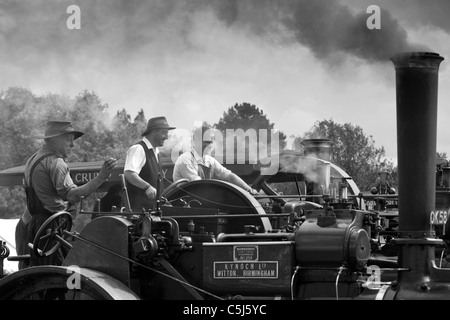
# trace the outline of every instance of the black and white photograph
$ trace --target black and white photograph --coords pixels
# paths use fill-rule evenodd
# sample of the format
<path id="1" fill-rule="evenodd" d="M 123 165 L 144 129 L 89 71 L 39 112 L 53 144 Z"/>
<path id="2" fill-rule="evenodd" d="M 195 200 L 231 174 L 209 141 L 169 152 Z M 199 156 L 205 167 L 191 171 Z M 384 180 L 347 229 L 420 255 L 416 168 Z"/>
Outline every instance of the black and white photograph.
<path id="1" fill-rule="evenodd" d="M 174 317 L 211 318 L 246 317 L 275 318 L 281 309 L 301 307 L 294 300 L 450 300 L 450 228 L 446 225 L 450 214 L 450 18 L 449 0 L 41 0 L 26 1 L 0 0 L 0 300 L 152 300 L 176 302 L 168 313 Z"/>

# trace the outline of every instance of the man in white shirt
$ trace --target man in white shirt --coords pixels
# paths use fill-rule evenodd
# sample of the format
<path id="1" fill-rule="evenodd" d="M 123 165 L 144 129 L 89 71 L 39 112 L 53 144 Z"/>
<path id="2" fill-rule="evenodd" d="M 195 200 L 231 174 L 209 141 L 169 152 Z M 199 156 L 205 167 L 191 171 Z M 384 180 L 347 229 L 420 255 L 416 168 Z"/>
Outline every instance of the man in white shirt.
<path id="1" fill-rule="evenodd" d="M 132 211 L 137 212 L 143 210 L 151 210 L 155 208 L 157 197 L 162 190 L 163 184 L 160 179 L 161 167 L 158 147 L 162 146 L 168 137 L 168 131 L 176 128 L 169 125 L 165 117 L 159 117 L 151 118 L 148 122 L 147 128 L 143 134 L 142 140 L 130 147 L 127 152 L 124 168 L 124 174 L 126 181 L 129 198 Z"/>
<path id="2" fill-rule="evenodd" d="M 214 158 L 207 153 L 207 149 L 213 141 L 212 134 L 212 128 L 206 125 L 202 125 L 204 126 L 194 129 L 194 138 L 197 134 L 201 134 L 201 149 L 195 145 L 196 139 L 192 139 L 193 146 L 191 150 L 183 153 L 178 158 L 175 164 L 173 174 L 173 182 L 183 179 L 190 181 L 208 179 L 214 179 L 226 181 L 235 184 L 251 194 L 255 195 L 259 192 L 252 188 L 247 184 L 238 176 L 222 165 Z M 202 156 L 196 150 L 201 150 Z"/>

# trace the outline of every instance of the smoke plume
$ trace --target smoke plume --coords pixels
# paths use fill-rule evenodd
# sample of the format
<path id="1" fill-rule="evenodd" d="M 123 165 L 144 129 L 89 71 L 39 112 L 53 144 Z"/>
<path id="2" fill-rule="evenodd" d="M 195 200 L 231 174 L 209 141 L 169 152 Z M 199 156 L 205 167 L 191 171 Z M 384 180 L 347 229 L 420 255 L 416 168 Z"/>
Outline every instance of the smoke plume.
<path id="1" fill-rule="evenodd" d="M 338 1 L 318 0 L 267 1 L 263 0 L 235 0 L 231 1 L 213 1 L 217 16 L 229 25 L 238 25 L 254 32 L 259 35 L 277 35 L 284 39 L 292 35 L 294 40 L 310 49 L 318 59 L 330 59 L 335 54 L 349 54 L 368 61 L 387 61 L 394 53 L 406 51 L 428 50 L 427 46 L 408 42 L 407 32 L 390 13 L 387 9 L 380 8 L 381 29 L 368 29 L 366 23 L 371 14 L 364 11 L 354 13 L 349 8 Z"/>
<path id="2" fill-rule="evenodd" d="M 141 1 L 133 0 L 95 1 L 81 0 L 76 2 L 81 10 L 81 30 L 74 32 L 67 31 L 66 22 L 69 15 L 66 11 L 68 6 L 67 1 L 52 1 L 36 0 L 32 2 L 22 2 L 7 0 L 0 5 L 0 57 L 27 65 L 31 72 L 47 72 L 40 63 L 41 59 L 53 59 L 60 65 L 69 65 L 96 56 L 113 63 L 125 63 L 145 53 L 149 59 L 157 59 L 163 64 L 167 62 L 163 56 L 169 52 L 175 53 L 191 49 L 196 45 L 191 37 L 192 30 L 200 24 L 203 32 L 208 32 L 207 22 L 202 26 L 198 16 L 209 13 L 227 28 L 267 38 L 271 41 L 286 41 L 290 39 L 308 47 L 319 58 L 325 59 L 336 53 L 343 53 L 374 61 L 384 60 L 395 52 L 412 50 L 418 48 L 408 42 L 406 31 L 387 10 L 381 8 L 382 26 L 381 30 L 369 30 L 366 26 L 366 21 L 369 16 L 366 12 L 352 13 L 350 9 L 337 1 L 319 0 L 282 0 L 278 1 L 266 0 L 163 0 Z M 98 59 L 97 63 L 101 65 L 104 61 Z M 146 63 L 142 61 L 144 69 Z"/>
<path id="3" fill-rule="evenodd" d="M 371 29 L 367 28 L 366 22 L 370 15 L 365 12 L 353 14 L 348 7 L 342 5 L 335 1 L 320 0 L 316 1 L 298 0 L 293 3 L 290 17 L 286 19 L 286 24 L 295 34 L 298 41 L 307 46 L 320 58 L 326 58 L 336 53 L 346 53 L 370 61 L 381 61 L 389 59 L 396 52 L 416 50 L 418 46 L 408 43 L 407 33 L 390 14 L 387 10 L 381 8 L 381 29 Z"/>

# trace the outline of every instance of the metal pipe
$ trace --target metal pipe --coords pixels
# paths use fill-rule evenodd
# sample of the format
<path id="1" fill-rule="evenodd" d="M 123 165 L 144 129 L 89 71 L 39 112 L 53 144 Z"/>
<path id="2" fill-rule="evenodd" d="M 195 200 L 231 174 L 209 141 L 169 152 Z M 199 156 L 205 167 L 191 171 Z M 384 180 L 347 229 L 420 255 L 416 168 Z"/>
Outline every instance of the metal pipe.
<path id="1" fill-rule="evenodd" d="M 245 217 L 254 218 L 254 217 L 258 218 L 279 217 L 289 217 L 291 213 L 288 213 L 284 214 L 260 214 L 262 215 L 254 214 L 231 214 L 209 215 L 189 215 L 169 216 L 165 216 L 166 218 L 181 219 L 193 219 L 198 218 L 205 219 L 203 218 L 210 219 L 220 219 L 227 218 L 225 219 L 234 218 L 241 218 Z"/>

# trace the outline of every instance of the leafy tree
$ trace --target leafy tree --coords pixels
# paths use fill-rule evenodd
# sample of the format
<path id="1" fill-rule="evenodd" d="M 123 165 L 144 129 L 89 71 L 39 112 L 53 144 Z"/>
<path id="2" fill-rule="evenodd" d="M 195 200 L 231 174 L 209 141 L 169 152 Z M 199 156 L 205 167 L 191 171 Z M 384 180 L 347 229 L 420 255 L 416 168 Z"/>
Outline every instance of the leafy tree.
<path id="1" fill-rule="evenodd" d="M 274 123 L 271 123 L 270 121 L 264 113 L 264 112 L 254 105 L 247 103 L 241 104 L 236 104 L 228 109 L 228 111 L 223 113 L 223 116 L 215 126 L 218 130 L 235 129 L 242 129 L 245 131 L 249 129 L 253 129 L 257 130 L 262 129 L 267 129 L 269 130 L 274 129 Z M 279 135 L 280 143 L 280 148 L 283 149 L 286 147 L 286 135 L 281 131 Z"/>
<path id="2" fill-rule="evenodd" d="M 123 110 L 119 112 L 111 119 L 108 113 L 108 105 L 103 103 L 96 93 L 85 90 L 73 98 L 56 94 L 48 94 L 40 96 L 33 94 L 30 90 L 18 87 L 12 87 L 0 93 L 0 134 L 2 138 L 0 142 L 0 170 L 17 166 L 24 165 L 27 160 L 42 144 L 42 140 L 34 138 L 44 132 L 46 122 L 50 120 L 71 121 L 78 130 L 85 132 L 84 136 L 75 142 L 74 147 L 66 160 L 69 162 L 102 160 L 108 157 L 124 158 L 127 148 L 138 139 L 146 126 L 146 122 L 143 110 L 139 112 L 133 123 L 130 121 L 131 117 Z M 6 218 L 19 217 L 25 208 L 25 196 L 22 187 L 2 187 L 0 191 L 0 217 Z M 86 200 L 92 202 L 92 198 Z"/>
<path id="3" fill-rule="evenodd" d="M 112 136 L 111 138 L 114 142 L 114 148 L 116 152 L 115 158 L 120 159 L 118 158 L 123 158 L 127 148 L 133 143 L 135 139 L 133 134 L 131 132 L 131 125 L 132 127 L 131 116 L 125 111 L 127 110 L 123 109 L 118 111 L 112 120 L 112 127 L 115 129 L 111 132 Z"/>
<path id="4" fill-rule="evenodd" d="M 370 189 L 376 181 L 379 172 L 383 171 L 394 172 L 394 164 L 390 161 L 384 158 L 385 154 L 385 147 L 377 148 L 372 136 L 366 135 L 361 127 L 349 123 L 339 124 L 330 119 L 316 122 L 309 132 L 305 133 L 303 137 L 295 137 L 293 144 L 293 149 L 299 151 L 304 151 L 301 143 L 304 139 L 315 138 L 326 138 L 332 141 L 330 152 L 331 161 L 347 172 L 354 180 L 361 190 L 366 191 Z M 391 177 L 397 176 L 392 173 Z"/>
<path id="5" fill-rule="evenodd" d="M 29 90 L 17 87 L 13 87 L 2 93 L 0 101 L 0 135 L 2 139 L 0 146 L 0 170 L 8 168 L 17 165 L 23 165 L 33 151 L 37 146 L 37 142 L 34 137 L 37 133 L 36 128 L 41 110 L 31 107 L 36 105 L 38 100 Z"/>
<path id="6" fill-rule="evenodd" d="M 0 170 L 24 164 L 28 158 L 38 147 L 38 141 L 33 137 L 37 134 L 36 127 L 42 113 L 41 109 L 34 107 L 39 103 L 39 99 L 30 91 L 26 89 L 18 87 L 12 87 L 0 94 L 0 135 L 2 138 L 0 145 Z M 0 217 L 7 218 L 12 218 L 19 217 L 25 207 L 25 195 L 22 187 L 10 187 L 8 188 L 0 188 Z"/>
<path id="7" fill-rule="evenodd" d="M 85 90 L 77 96 L 70 107 L 68 120 L 72 122 L 74 127 L 85 133 L 82 138 L 76 141 L 75 146 L 67 160 L 68 162 L 80 161 L 84 162 L 89 161 L 102 160 L 108 157 L 113 157 L 114 143 L 111 134 L 111 121 L 107 111 L 108 105 L 103 104 L 97 94 Z"/>
<path id="8" fill-rule="evenodd" d="M 271 132 L 274 128 L 274 123 L 271 123 L 264 112 L 254 105 L 247 103 L 236 104 L 228 109 L 214 126 L 214 127 L 222 132 L 225 140 L 226 134 L 226 130 L 231 129 L 237 130 L 242 129 L 244 133 L 251 129 L 255 129 L 258 141 L 258 146 L 264 145 L 267 149 L 269 153 L 274 152 L 270 150 L 271 142 Z M 279 137 L 279 149 L 284 149 L 286 146 L 286 136 L 282 131 L 278 131 Z M 247 151 L 249 148 L 249 144 L 254 143 L 253 141 L 237 141 L 235 148 L 235 152 L 238 143 L 244 143 Z M 267 129 L 267 139 L 259 136 L 259 129 Z M 239 157 L 236 152 L 234 154 Z M 280 150 L 276 150 L 277 153 Z"/>
<path id="9" fill-rule="evenodd" d="M 147 126 L 147 120 L 144 114 L 144 112 L 142 108 L 138 113 L 136 117 L 134 119 L 132 126 L 132 137 L 136 140 L 137 140 L 141 139 L 142 135 L 142 133 L 146 130 Z"/>
<path id="10" fill-rule="evenodd" d="M 7 219 L 20 217 L 25 208 L 25 193 L 22 187 L 15 186 L 17 187 L 0 187 L 0 218 Z"/>
<path id="11" fill-rule="evenodd" d="M 141 108 L 137 115 L 134 119 L 132 123 L 131 116 L 127 113 L 125 109 L 121 109 L 123 110 L 118 111 L 112 121 L 114 130 L 112 132 L 116 155 L 115 158 L 120 159 L 125 159 L 126 151 L 130 146 L 138 141 L 142 138 L 142 133 L 144 132 L 147 125 L 147 121 L 145 117 L 144 112 Z"/>

